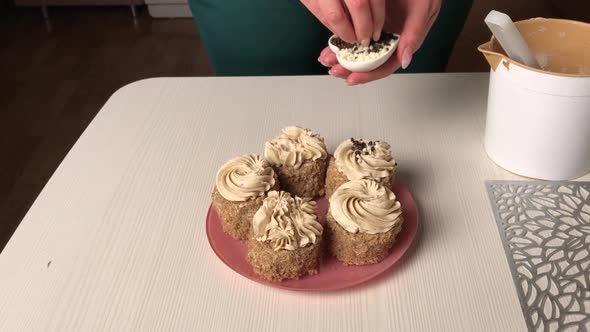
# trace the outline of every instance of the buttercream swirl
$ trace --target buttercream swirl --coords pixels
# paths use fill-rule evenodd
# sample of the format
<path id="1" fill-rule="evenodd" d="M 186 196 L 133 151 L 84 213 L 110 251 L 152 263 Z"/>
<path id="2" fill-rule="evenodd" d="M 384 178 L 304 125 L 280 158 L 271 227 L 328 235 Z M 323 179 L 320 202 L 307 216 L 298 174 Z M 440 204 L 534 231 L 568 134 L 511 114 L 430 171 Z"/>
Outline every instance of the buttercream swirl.
<path id="1" fill-rule="evenodd" d="M 356 180 L 366 178 L 373 179 L 378 181 L 392 175 L 396 167 L 396 164 L 391 155 L 390 150 L 390 146 L 387 142 L 371 141 L 367 143 L 362 140 L 354 140 L 352 138 L 341 143 L 335 151 L 334 156 L 337 169 L 345 175 L 350 180 Z"/>
<path id="2" fill-rule="evenodd" d="M 292 197 L 290 193 L 282 191 L 271 191 L 264 200 L 263 204 L 253 217 L 253 226 L 254 236 L 257 241 L 264 242 L 269 241 L 275 251 L 282 250 L 288 250 L 292 251 L 298 248 L 307 246 L 316 243 L 323 232 L 323 228 L 317 219 L 317 207 L 315 202 L 307 198 Z"/>
<path id="3" fill-rule="evenodd" d="M 400 228 L 402 221 L 402 212 L 400 202 L 396 200 L 395 194 L 388 188 L 372 180 L 367 179 L 348 181 L 339 187 L 330 198 L 330 212 L 335 220 L 341 226 L 350 233 L 355 233 L 359 232 L 369 234 L 373 234 L 384 233 L 394 228 Z"/>
<path id="4" fill-rule="evenodd" d="M 266 142 L 265 147 L 265 158 L 269 160 L 272 164 L 279 166 L 283 165 L 296 168 L 300 168 L 304 161 L 311 160 L 325 159 L 327 156 L 326 148 L 323 137 L 315 133 L 310 130 L 295 126 L 290 126 L 283 129 L 281 134 L 270 142 Z"/>
<path id="5" fill-rule="evenodd" d="M 262 196 L 275 185 L 275 175 L 273 170 L 268 162 L 258 155 L 252 154 L 247 154 L 232 159 L 225 163 L 219 170 L 216 177 L 216 187 L 220 194 L 226 199 L 230 201 L 245 201 L 252 198 Z"/>

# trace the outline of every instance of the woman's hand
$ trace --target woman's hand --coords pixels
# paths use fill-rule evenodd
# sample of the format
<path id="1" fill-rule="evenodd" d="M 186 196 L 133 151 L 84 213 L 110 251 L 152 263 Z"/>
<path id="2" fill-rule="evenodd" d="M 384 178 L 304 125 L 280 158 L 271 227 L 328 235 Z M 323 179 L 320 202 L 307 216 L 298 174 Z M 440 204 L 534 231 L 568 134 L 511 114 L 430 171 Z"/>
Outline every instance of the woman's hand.
<path id="1" fill-rule="evenodd" d="M 317 18 L 335 34 L 345 41 L 350 43 L 359 42 L 365 46 L 369 44 L 371 38 L 377 40 L 379 37 L 383 28 L 385 20 L 385 0 L 300 0 L 312 13 Z"/>
<path id="2" fill-rule="evenodd" d="M 363 73 L 352 73 L 339 65 L 335 55 L 327 46 L 321 53 L 318 60 L 327 67 L 332 67 L 329 71 L 330 75 L 345 79 L 347 84 L 352 85 L 365 83 L 386 77 L 394 72 L 401 67 L 405 69 L 411 62 L 413 54 L 420 48 L 427 34 L 439 13 L 441 4 L 441 0 L 385 0 L 385 20 L 383 30 L 390 32 L 400 32 L 401 37 L 395 54 L 385 64 L 371 72 Z M 328 0 L 307 0 L 306 2 L 322 2 Z M 350 39 L 346 39 L 339 35 L 345 41 L 350 42 Z M 333 32 L 337 32 L 329 26 L 328 26 Z M 348 34 L 347 38 L 351 38 Z M 321 18 L 320 21 L 324 22 Z"/>

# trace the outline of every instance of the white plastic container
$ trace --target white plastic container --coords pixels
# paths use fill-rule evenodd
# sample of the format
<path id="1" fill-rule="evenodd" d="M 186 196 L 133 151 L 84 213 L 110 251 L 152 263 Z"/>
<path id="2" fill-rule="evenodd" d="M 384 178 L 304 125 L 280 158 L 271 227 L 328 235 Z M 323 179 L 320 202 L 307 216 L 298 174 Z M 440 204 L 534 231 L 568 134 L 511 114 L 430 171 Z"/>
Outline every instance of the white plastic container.
<path id="1" fill-rule="evenodd" d="M 500 166 L 511 172 L 528 177 L 546 180 L 567 180 L 582 176 L 590 172 L 590 24 L 566 20 L 546 19 L 532 19 L 515 23 L 517 27 L 542 66 L 542 70 L 532 68 L 507 58 L 502 49 L 494 39 L 478 48 L 490 63 L 491 69 L 485 137 L 485 148 L 490 158 Z"/>

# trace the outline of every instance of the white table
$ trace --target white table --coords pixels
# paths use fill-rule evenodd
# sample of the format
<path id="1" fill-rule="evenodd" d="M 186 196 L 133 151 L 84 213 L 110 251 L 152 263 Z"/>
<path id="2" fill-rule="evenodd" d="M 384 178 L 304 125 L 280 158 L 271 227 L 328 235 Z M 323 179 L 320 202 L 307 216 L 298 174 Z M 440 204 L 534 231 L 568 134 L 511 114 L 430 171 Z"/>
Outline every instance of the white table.
<path id="1" fill-rule="evenodd" d="M 397 75 L 373 84 L 351 88 L 330 77 L 253 78 L 168 78 L 144 80 L 124 87 L 113 95 L 60 165 L 0 256 L 0 331 L 92 331 L 96 330 L 227 331 L 526 331 L 526 327 L 484 185 L 484 180 L 516 178 L 488 160 L 482 147 L 488 74 L 440 74 L 436 75 Z M 224 161 L 243 152 L 262 152 L 264 142 L 292 123 L 307 126 L 324 135 L 330 151 L 342 140 L 351 136 L 388 140 L 400 165 L 400 178 L 410 187 L 418 203 L 421 216 L 421 229 L 415 248 L 385 276 L 362 287 L 335 293 L 299 293 L 274 289 L 250 281 L 228 269 L 212 252 L 205 236 L 205 218 L 215 172 Z"/>

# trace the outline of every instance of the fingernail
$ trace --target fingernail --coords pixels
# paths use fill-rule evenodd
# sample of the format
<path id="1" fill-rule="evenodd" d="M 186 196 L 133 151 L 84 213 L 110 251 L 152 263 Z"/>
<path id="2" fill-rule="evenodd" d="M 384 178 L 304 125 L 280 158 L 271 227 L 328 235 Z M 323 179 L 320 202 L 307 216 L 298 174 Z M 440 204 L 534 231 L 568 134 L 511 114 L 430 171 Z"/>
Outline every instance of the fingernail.
<path id="1" fill-rule="evenodd" d="M 375 32 L 373 36 L 373 39 L 375 42 L 379 40 L 381 35 L 381 32 Z"/>
<path id="2" fill-rule="evenodd" d="M 413 53 L 412 49 L 409 46 L 404 52 L 402 56 L 402 59 L 401 64 L 403 69 L 407 69 L 411 62 L 412 61 Z"/>
<path id="3" fill-rule="evenodd" d="M 361 41 L 361 45 L 366 46 L 364 47 L 369 46 L 370 42 L 370 39 L 366 39 Z"/>
<path id="4" fill-rule="evenodd" d="M 348 86 L 353 86 L 358 84 L 357 82 L 350 80 L 347 79 L 345 82 Z"/>

